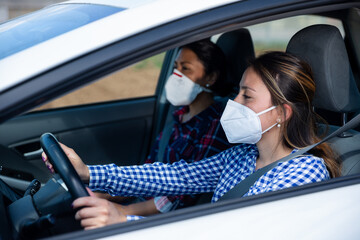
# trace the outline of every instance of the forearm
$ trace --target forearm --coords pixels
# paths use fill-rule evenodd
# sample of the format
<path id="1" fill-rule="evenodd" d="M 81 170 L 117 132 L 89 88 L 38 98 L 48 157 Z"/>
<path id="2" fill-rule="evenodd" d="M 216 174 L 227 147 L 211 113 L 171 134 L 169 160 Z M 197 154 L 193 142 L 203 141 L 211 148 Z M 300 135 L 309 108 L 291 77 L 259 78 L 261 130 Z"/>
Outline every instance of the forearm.
<path id="1" fill-rule="evenodd" d="M 92 190 L 106 191 L 112 195 L 131 196 L 150 196 L 173 195 L 195 194 L 197 193 L 213 191 L 217 183 L 220 171 L 212 168 L 213 160 L 208 158 L 204 166 L 194 165 L 189 165 L 184 162 L 178 162 L 171 165 L 157 163 L 139 166 L 125 167 L 119 167 L 115 165 L 95 166 L 89 166 L 91 176 L 89 186 Z M 221 166 L 217 162 L 216 167 Z"/>
<path id="2" fill-rule="evenodd" d="M 94 195 L 100 198 L 108 200 L 115 203 L 119 203 L 121 204 L 125 203 L 134 199 L 133 197 L 116 196 L 111 196 L 110 194 L 103 192 L 94 192 Z"/>
<path id="3" fill-rule="evenodd" d="M 124 215 L 128 215 L 147 216 L 157 214 L 160 212 L 156 209 L 155 203 L 154 205 L 154 199 L 151 199 L 146 201 L 132 204 L 126 206 L 117 204 L 116 205 L 119 211 L 121 211 Z"/>

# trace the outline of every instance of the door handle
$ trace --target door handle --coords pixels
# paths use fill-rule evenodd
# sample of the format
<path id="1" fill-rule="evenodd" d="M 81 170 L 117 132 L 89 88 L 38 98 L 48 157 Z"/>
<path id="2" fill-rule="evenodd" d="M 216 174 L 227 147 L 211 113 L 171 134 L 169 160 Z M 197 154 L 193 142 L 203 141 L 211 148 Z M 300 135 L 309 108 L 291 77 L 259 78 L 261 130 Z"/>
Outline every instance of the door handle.
<path id="1" fill-rule="evenodd" d="M 41 154 L 43 151 L 38 140 L 35 140 L 35 141 L 19 143 L 13 145 L 8 147 L 12 148 L 23 156 L 25 159 L 32 160 L 41 158 Z"/>
<path id="2" fill-rule="evenodd" d="M 41 147 L 40 149 L 30 152 L 25 153 L 22 155 L 26 158 L 32 159 L 35 158 L 40 157 L 43 151 L 43 150 Z"/>

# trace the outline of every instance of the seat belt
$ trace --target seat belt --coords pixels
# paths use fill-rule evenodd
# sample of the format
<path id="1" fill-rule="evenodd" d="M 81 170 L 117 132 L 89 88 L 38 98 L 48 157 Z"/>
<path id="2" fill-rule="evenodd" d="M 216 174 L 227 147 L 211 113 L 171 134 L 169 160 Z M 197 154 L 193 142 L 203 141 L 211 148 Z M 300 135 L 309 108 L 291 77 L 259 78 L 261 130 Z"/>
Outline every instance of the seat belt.
<path id="1" fill-rule="evenodd" d="M 157 162 L 165 162 L 163 161 L 164 157 L 164 154 L 167 146 L 169 142 L 170 137 L 172 132 L 172 128 L 174 124 L 174 121 L 172 113 L 174 110 L 174 108 L 171 104 L 168 110 L 168 114 L 165 123 L 165 125 L 162 132 L 162 136 L 159 142 L 159 148 L 157 156 Z"/>
<path id="2" fill-rule="evenodd" d="M 157 162 L 162 162 L 163 164 L 165 150 L 168 144 L 172 131 L 173 122 L 170 122 L 164 127 L 162 136 L 159 143 L 159 148 L 157 156 Z"/>
<path id="3" fill-rule="evenodd" d="M 332 133 L 327 136 L 317 143 L 301 149 L 294 153 L 288 155 L 262 168 L 257 170 L 242 181 L 236 185 L 230 190 L 223 195 L 219 200 L 220 201 L 229 199 L 233 199 L 237 197 L 241 197 L 248 192 L 251 186 L 262 176 L 273 168 L 279 163 L 285 162 L 290 160 L 296 157 L 303 155 L 310 150 L 322 143 L 327 141 L 332 138 L 341 134 L 346 131 L 356 127 L 360 122 L 360 113 L 358 115 L 341 127 Z"/>

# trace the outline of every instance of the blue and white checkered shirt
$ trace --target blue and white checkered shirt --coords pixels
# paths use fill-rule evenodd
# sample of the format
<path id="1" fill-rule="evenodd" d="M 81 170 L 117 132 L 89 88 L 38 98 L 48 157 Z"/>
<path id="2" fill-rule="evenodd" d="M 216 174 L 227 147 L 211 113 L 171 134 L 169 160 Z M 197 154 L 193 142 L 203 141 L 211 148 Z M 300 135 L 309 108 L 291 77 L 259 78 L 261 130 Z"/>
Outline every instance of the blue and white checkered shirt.
<path id="1" fill-rule="evenodd" d="M 137 166 L 120 167 L 113 164 L 107 165 L 98 165 L 88 166 L 90 173 L 90 180 L 89 185 L 90 189 L 105 191 L 112 195 L 129 196 L 157 196 L 170 195 L 193 194 L 207 192 L 214 192 L 212 202 L 215 202 L 224 194 L 248 176 L 255 171 L 256 163 L 258 152 L 256 145 L 240 144 L 211 157 L 198 162 L 189 164 L 182 160 L 171 164 L 156 163 Z M 314 182 L 318 182 L 330 178 L 323 159 L 311 155 L 306 156 L 300 156 L 286 162 L 280 163 L 257 180 L 255 183 L 244 196 L 249 196 Z"/>

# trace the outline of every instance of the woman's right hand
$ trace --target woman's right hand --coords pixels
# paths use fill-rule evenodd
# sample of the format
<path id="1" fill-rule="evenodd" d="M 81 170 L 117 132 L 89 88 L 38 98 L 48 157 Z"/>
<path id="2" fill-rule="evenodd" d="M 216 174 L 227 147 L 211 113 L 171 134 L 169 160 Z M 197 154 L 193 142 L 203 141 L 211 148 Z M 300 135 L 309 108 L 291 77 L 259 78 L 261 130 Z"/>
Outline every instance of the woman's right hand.
<path id="1" fill-rule="evenodd" d="M 75 215 L 75 219 L 79 220 L 81 222 L 81 226 L 86 230 L 101 227 L 112 224 L 122 222 L 126 222 L 126 216 L 118 209 L 117 204 L 111 202 L 107 200 L 96 197 L 89 189 L 87 189 L 90 196 L 84 197 L 79 198 L 74 201 L 72 205 L 74 209 L 78 209 Z"/>
<path id="2" fill-rule="evenodd" d="M 61 143 L 59 144 L 69 159 L 72 164 L 79 175 L 83 182 L 89 182 L 89 172 L 88 168 L 83 162 L 79 156 L 78 156 L 74 150 Z M 52 165 L 49 161 L 47 156 L 44 151 L 42 154 L 42 158 L 45 164 L 52 173 L 54 173 L 54 169 Z"/>

